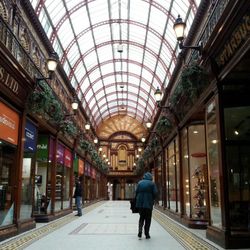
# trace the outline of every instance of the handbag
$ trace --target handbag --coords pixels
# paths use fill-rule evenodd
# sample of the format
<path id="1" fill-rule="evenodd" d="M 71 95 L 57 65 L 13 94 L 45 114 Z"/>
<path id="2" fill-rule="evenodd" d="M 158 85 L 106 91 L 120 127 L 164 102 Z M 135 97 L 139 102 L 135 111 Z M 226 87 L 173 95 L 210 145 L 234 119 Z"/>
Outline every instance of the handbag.
<path id="1" fill-rule="evenodd" d="M 136 198 L 132 198 L 134 199 L 130 200 L 130 208 L 132 211 L 132 213 L 139 213 L 139 208 L 136 207 Z"/>

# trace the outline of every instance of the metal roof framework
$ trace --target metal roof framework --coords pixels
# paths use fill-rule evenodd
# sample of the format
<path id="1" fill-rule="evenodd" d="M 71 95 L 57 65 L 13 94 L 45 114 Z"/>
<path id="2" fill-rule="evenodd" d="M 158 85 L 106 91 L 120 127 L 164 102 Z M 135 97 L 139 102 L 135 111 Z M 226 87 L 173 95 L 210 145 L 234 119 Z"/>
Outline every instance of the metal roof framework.
<path id="1" fill-rule="evenodd" d="M 177 61 L 179 50 L 173 28 L 175 20 L 179 14 L 187 24 L 186 30 L 189 30 L 200 2 L 200 0 L 87 0 L 30 0 L 33 7 L 54 49 L 58 53 L 60 61 L 92 124 L 95 128 L 106 119 L 125 111 L 128 115 L 133 117 L 142 123 L 153 119 L 157 111 L 153 94 L 158 86 L 163 91 L 167 87 Z"/>

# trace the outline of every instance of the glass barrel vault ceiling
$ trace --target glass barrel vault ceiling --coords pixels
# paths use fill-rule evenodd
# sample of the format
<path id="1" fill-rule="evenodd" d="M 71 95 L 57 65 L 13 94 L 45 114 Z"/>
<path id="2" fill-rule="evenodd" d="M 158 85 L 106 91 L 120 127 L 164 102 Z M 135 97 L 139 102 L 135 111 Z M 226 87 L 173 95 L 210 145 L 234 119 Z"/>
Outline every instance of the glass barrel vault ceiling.
<path id="1" fill-rule="evenodd" d="M 120 113 L 128 115 L 135 118 L 142 123 L 153 118 L 156 113 L 156 104 L 154 98 L 154 93 L 158 85 L 163 91 L 167 86 L 175 66 L 179 50 L 173 28 L 175 20 L 179 14 L 187 24 L 187 32 L 190 27 L 199 4 L 201 0 L 90 0 L 86 1 L 76 0 L 30 0 L 32 5 L 48 37 L 59 56 L 61 63 L 73 86 L 92 124 L 96 128 L 104 120 Z M 122 52 L 118 51 L 118 44 L 122 44 Z"/>

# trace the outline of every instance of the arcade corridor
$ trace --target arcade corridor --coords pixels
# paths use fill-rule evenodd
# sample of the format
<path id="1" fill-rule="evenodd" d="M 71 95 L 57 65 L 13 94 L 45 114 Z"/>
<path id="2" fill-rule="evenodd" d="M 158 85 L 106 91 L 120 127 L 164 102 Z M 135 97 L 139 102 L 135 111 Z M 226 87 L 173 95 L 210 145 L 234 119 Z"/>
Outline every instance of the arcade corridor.
<path id="1" fill-rule="evenodd" d="M 20 235 L 13 239 L 0 243 L 0 250 L 19 250 L 23 249 L 30 250 L 46 249 L 61 250 L 101 250 L 150 250 L 154 249 L 161 250 L 180 250 L 184 249 L 211 250 L 223 249 L 210 242 L 203 240 L 204 230 L 193 234 L 192 230 L 188 230 L 179 224 L 169 219 L 161 213 L 157 211 L 154 212 L 150 233 L 152 238 L 148 240 L 143 236 L 140 241 L 137 237 L 138 214 L 132 214 L 129 205 L 129 201 L 108 201 L 106 202 L 100 202 L 94 205 L 84 208 L 82 217 L 76 217 L 72 213 L 63 218 L 47 224 L 37 224 L 37 228 L 27 233 Z"/>

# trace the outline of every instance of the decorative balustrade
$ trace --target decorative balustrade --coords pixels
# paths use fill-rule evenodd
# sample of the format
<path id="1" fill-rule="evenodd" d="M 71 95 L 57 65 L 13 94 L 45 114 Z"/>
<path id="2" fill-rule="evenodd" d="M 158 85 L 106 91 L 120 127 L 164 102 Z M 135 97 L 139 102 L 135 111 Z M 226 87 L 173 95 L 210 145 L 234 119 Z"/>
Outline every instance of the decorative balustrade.
<path id="1" fill-rule="evenodd" d="M 0 15 L 0 41 L 9 51 L 14 57 L 17 61 L 27 73 L 30 77 L 34 79 L 37 77 L 43 76 L 39 70 L 28 53 L 22 46 L 15 35 Z"/>

